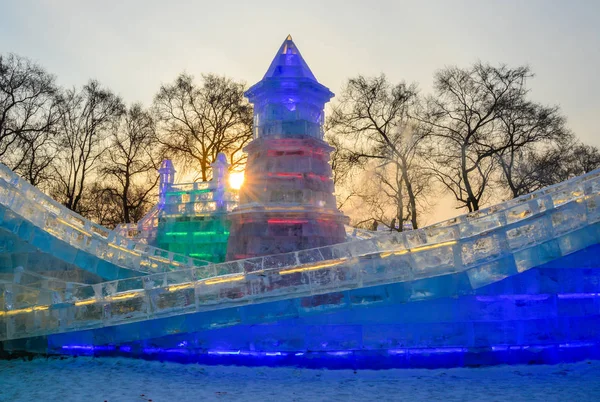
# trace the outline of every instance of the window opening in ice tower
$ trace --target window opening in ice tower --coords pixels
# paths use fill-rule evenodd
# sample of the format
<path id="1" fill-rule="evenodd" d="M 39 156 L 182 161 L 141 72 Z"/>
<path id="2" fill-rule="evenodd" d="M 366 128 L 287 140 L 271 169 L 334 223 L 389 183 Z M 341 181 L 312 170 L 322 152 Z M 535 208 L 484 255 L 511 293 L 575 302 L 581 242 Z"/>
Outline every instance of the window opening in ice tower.
<path id="1" fill-rule="evenodd" d="M 286 102 L 285 100 L 285 105 L 288 110 L 291 111 L 295 111 L 296 109 L 296 99 L 292 98 L 287 98 Z"/>

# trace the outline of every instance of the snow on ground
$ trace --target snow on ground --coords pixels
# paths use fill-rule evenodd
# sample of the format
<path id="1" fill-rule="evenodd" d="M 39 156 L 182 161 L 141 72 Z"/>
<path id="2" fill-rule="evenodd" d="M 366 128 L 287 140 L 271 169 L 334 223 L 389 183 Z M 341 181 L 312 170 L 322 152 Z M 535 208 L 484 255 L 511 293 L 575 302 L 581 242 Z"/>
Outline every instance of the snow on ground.
<path id="1" fill-rule="evenodd" d="M 243 367 L 187 365 L 120 358 L 78 358 L 0 361 L 0 401 L 173 401 L 236 400 L 259 401 L 361 401 L 365 400 L 414 402 L 435 400 L 452 401 L 591 401 L 600 399 L 600 361 L 594 361 L 548 366 L 502 366 L 478 368 L 463 368 L 428 370 L 424 369 L 365 371 L 340 370 L 336 371 L 287 368 L 247 368 Z"/>

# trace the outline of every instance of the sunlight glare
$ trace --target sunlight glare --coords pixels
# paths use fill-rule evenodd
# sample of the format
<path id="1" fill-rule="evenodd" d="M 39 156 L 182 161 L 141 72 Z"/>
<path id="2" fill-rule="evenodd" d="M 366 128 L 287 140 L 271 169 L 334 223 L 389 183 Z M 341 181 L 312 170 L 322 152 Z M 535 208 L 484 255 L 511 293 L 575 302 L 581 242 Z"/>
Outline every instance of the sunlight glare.
<path id="1" fill-rule="evenodd" d="M 236 189 L 240 189 L 244 181 L 244 172 L 234 172 L 230 174 L 229 181 L 231 188 Z"/>

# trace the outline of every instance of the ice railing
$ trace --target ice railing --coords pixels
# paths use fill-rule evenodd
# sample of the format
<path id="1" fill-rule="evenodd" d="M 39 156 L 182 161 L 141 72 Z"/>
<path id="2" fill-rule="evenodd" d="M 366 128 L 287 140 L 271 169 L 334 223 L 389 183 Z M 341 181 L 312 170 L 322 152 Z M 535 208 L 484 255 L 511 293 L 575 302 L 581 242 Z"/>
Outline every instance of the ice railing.
<path id="1" fill-rule="evenodd" d="M 380 233 L 373 231 L 362 229 L 356 228 L 345 224 L 346 237 L 347 241 L 364 240 L 370 239 L 374 238 L 378 236 L 384 235 L 384 233 Z"/>
<path id="2" fill-rule="evenodd" d="M 218 213 L 229 212 L 235 208 L 238 204 L 239 198 L 239 191 L 224 185 L 218 181 L 213 180 L 206 182 L 202 182 L 171 184 L 165 195 L 165 204 L 162 209 L 161 215 L 175 217 L 183 215 L 188 216 L 204 216 Z"/>
<path id="3" fill-rule="evenodd" d="M 581 195 L 582 191 L 572 190 L 580 183 L 584 183 L 595 179 L 600 175 L 600 171 L 586 175 L 539 191 L 474 213 L 468 214 L 422 229 L 406 232 L 380 235 L 369 240 L 362 240 L 295 252 L 268 256 L 217 264 L 213 267 L 207 267 L 197 272 L 200 278 L 208 278 L 216 276 L 256 271 L 266 269 L 290 267 L 342 257 L 355 257 L 378 252 L 399 252 L 447 241 L 453 241 L 476 235 L 519 220 L 535 212 L 541 212 L 570 200 L 573 195 Z M 508 209 L 512 209 L 508 217 L 498 214 Z M 527 202 L 537 200 L 534 206 Z"/>
<path id="4" fill-rule="evenodd" d="M 4 165 L 0 164 L 0 204 L 13 213 L 3 216 L 3 225 L 21 236 L 30 237 L 33 245 L 37 247 L 46 245 L 43 236 L 37 236 L 39 244 L 33 244 L 36 240 L 29 223 L 76 249 L 80 250 L 120 267 L 140 272 L 140 274 L 179 269 L 183 266 L 191 267 L 208 264 L 208 262 L 181 255 L 130 240 L 111 232 L 111 230 L 90 221 L 61 205 L 18 176 Z"/>
<path id="5" fill-rule="evenodd" d="M 159 208 L 157 204 L 136 223 L 124 223 L 117 225 L 112 232 L 119 236 L 137 241 L 145 240 L 144 244 L 148 244 L 147 239 L 155 237 L 158 225 L 158 220 Z"/>
<path id="6" fill-rule="evenodd" d="M 71 294 L 74 288 L 89 286 L 86 284 L 70 281 L 65 281 L 57 278 L 45 276 L 38 273 L 26 270 L 20 266 L 14 269 L 12 281 L 0 283 L 0 311 L 5 311 L 16 310 L 42 304 L 57 304 L 73 298 Z"/>
<path id="7" fill-rule="evenodd" d="M 488 210 L 477 215 L 458 219 L 461 223 L 444 224 L 391 236 L 251 260 L 244 260 L 79 287 L 73 291 L 71 300 L 58 304 L 37 305 L 17 310 L 0 312 L 0 340 L 108 326 L 162 317 L 328 293 L 455 274 L 465 273 L 471 289 L 476 289 L 585 248 L 600 243 L 600 169 L 587 175 Z M 419 298 L 435 297 L 435 293 L 424 292 Z"/>

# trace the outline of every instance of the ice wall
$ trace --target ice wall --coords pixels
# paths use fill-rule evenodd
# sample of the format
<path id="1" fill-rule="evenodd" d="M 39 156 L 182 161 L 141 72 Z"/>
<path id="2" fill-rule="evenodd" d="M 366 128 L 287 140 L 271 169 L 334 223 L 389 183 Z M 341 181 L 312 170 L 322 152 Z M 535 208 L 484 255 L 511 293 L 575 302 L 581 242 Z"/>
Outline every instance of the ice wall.
<path id="1" fill-rule="evenodd" d="M 410 282 L 391 284 L 278 301 L 197 313 L 191 316 L 156 321 L 139 327 L 145 334 L 143 339 L 126 342 L 135 326 L 50 336 L 46 348 L 54 353 L 69 354 L 117 355 L 214 364 L 275 365 L 339 368 L 442 367 L 506 364 L 556 363 L 575 360 L 600 358 L 600 244 L 475 290 L 471 288 L 465 272 Z M 153 338 L 151 334 L 163 334 L 161 326 L 174 327 L 178 325 L 187 331 Z"/>

